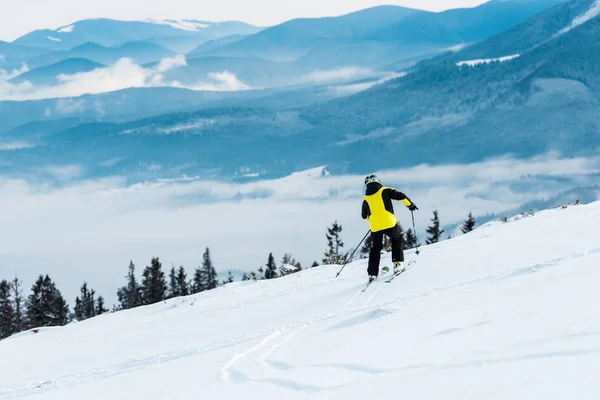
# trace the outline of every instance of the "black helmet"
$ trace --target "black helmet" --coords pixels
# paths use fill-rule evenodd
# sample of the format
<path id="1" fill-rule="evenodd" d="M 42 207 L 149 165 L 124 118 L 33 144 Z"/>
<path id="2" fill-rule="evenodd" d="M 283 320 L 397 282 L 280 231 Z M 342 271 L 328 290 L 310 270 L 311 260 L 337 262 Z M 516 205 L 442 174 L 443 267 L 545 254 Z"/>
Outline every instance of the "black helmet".
<path id="1" fill-rule="evenodd" d="M 373 174 L 368 176 L 365 179 L 365 186 L 369 184 L 370 183 L 381 183 L 379 179 L 378 179 L 376 175 Z"/>

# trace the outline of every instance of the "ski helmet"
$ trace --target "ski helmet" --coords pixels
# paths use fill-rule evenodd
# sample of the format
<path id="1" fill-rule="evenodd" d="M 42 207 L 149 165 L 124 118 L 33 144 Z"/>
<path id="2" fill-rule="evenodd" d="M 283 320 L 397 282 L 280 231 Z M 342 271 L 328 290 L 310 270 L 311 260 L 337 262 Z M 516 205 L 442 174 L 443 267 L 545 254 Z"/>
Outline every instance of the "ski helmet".
<path id="1" fill-rule="evenodd" d="M 372 174 L 372 175 L 367 176 L 365 179 L 365 185 L 367 185 L 370 183 L 381 183 L 377 176 Z"/>

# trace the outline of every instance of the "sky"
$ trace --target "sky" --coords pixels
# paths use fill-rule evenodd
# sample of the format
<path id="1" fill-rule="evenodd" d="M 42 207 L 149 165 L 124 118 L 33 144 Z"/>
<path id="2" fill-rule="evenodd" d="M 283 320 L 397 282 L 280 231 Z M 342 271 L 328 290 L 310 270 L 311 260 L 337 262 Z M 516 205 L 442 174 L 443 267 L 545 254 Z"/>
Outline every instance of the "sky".
<path id="1" fill-rule="evenodd" d="M 227 270 L 255 270 L 266 263 L 272 251 L 278 263 L 286 252 L 291 253 L 305 266 L 321 260 L 326 247 L 325 229 L 337 220 L 343 227 L 342 236 L 346 250 L 353 249 L 368 230 L 368 224 L 360 218 L 364 176 L 323 176 L 318 171 L 298 173 L 282 179 L 241 184 L 194 181 L 155 182 L 126 186 L 121 178 L 86 181 L 74 179 L 57 188 L 48 185 L 0 176 L 0 210 L 11 210 L 0 214 L 0 279 L 11 279 L 16 273 L 23 281 L 27 293 L 38 274 L 49 274 L 72 305 L 84 280 L 111 304 L 116 303 L 116 290 L 123 285 L 130 259 L 137 265 L 139 276 L 152 257 L 159 257 L 166 270 L 183 265 L 191 276 L 195 267 L 200 265 L 205 247 L 210 247 L 217 270 L 225 274 Z M 431 219 L 433 210 L 438 210 L 442 225 L 449 230 L 443 236 L 459 234 L 447 226 L 465 220 L 470 211 L 482 223 L 481 217 L 493 213 L 510 216 L 528 201 L 550 199 L 558 193 L 576 187 L 597 185 L 597 174 L 600 170 L 600 157 L 589 159 L 564 159 L 550 155 L 526 160 L 503 158 L 470 165 L 418 166 L 410 169 L 377 172 L 384 184 L 393 186 L 407 194 L 419 208 L 415 215 L 419 241 L 424 244 L 423 234 Z M 395 208 L 399 221 L 405 230 L 411 226 L 410 212 L 399 203 Z M 68 170 L 48 166 L 55 174 L 76 176 L 77 165 Z M 522 187 L 534 187 L 524 192 Z"/>
<path id="2" fill-rule="evenodd" d="M 434 11 L 441 11 L 452 8 L 471 7 L 486 2 L 486 0 L 390 0 L 386 2 L 379 0 L 251 0 L 221 0 L 217 2 L 188 0 L 128 0 L 125 7 L 123 0 L 52 0 L 25 0 L 21 1 L 7 0 L 0 0 L 0 40 L 11 41 L 35 29 L 56 29 L 82 19 L 97 18 L 109 18 L 127 20 L 142 20 L 147 18 L 168 19 L 196 19 L 212 21 L 238 20 L 261 26 L 271 26 L 294 18 L 332 16 L 339 15 L 382 4 L 390 4 Z"/>

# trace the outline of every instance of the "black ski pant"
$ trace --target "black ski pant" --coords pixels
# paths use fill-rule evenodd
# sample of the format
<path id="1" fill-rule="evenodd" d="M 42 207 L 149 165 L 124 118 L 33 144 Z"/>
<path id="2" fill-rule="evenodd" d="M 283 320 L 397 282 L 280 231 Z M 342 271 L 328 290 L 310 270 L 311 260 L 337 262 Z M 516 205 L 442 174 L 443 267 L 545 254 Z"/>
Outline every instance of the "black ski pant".
<path id="1" fill-rule="evenodd" d="M 397 262 L 397 261 L 404 262 L 403 243 L 403 236 L 398 225 L 395 226 L 395 227 L 380 231 L 371 233 L 373 245 L 370 251 L 368 270 L 369 276 L 378 276 L 379 272 L 379 267 L 382 248 L 383 250 L 383 240 L 384 234 L 390 238 L 392 247 L 392 261 Z"/>

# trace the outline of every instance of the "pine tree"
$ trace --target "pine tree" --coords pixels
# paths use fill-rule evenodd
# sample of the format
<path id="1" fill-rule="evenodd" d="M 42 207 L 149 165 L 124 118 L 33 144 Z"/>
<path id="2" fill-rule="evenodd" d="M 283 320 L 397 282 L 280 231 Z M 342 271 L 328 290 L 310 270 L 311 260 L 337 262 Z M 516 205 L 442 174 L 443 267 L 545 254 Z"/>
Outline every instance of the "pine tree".
<path id="1" fill-rule="evenodd" d="M 463 228 L 462 226 L 461 230 L 463 234 L 470 232 L 474 230 L 476 224 L 476 220 L 473 217 L 471 211 L 468 216 L 468 218 L 463 225 Z"/>
<path id="2" fill-rule="evenodd" d="M 315 260 L 311 266 L 311 268 L 314 268 L 319 266 L 319 263 L 316 261 Z"/>
<path id="3" fill-rule="evenodd" d="M 264 275 L 265 279 L 274 279 L 278 277 L 277 271 L 277 267 L 272 253 L 270 253 L 268 258 L 268 262 L 267 262 L 265 271 Z"/>
<path id="4" fill-rule="evenodd" d="M 213 265 L 209 248 L 207 247 L 203 255 L 203 259 L 202 266 L 196 269 L 193 281 L 194 293 L 202 292 L 202 291 L 214 289 L 219 285 L 218 281 L 218 277 L 215 269 Z"/>
<path id="5" fill-rule="evenodd" d="M 429 236 L 426 241 L 427 244 L 431 244 L 439 242 L 443 233 L 446 231 L 440 229 L 440 222 L 438 216 L 438 210 L 434 211 L 434 216 L 431 220 L 433 225 L 427 228 L 427 232 Z"/>
<path id="6" fill-rule="evenodd" d="M 235 280 L 231 271 L 228 271 L 228 275 L 227 279 L 223 281 L 223 285 L 225 285 L 229 283 L 233 283 L 234 281 Z"/>
<path id="7" fill-rule="evenodd" d="M 187 275 L 184 267 L 180 266 L 177 273 L 176 279 L 178 290 L 180 296 L 188 296 L 189 294 L 189 287 L 187 283 Z"/>
<path id="8" fill-rule="evenodd" d="M 15 328 L 14 324 L 15 320 L 15 312 L 11 298 L 12 286 L 8 281 L 2 280 L 0 283 L 0 340 L 8 337 L 15 333 Z"/>
<path id="9" fill-rule="evenodd" d="M 162 270 L 162 265 L 157 257 L 151 260 L 151 265 L 146 267 L 143 273 L 143 278 L 141 286 L 142 300 L 144 305 L 152 304 L 164 300 L 166 295 L 167 289 L 164 273 Z"/>
<path id="10" fill-rule="evenodd" d="M 177 279 L 177 275 L 175 267 L 172 267 L 171 271 L 170 269 L 169 280 L 170 284 L 169 285 L 169 293 L 168 297 L 171 298 L 177 297 L 181 296 Z"/>
<path id="11" fill-rule="evenodd" d="M 203 256 L 203 268 L 205 280 L 205 284 L 206 290 L 210 290 L 218 287 L 218 277 L 212 261 L 210 253 L 210 249 L 207 247 Z"/>
<path id="12" fill-rule="evenodd" d="M 14 307 L 14 333 L 22 332 L 25 328 L 26 322 L 24 316 L 24 305 L 22 289 L 22 283 L 16 276 L 11 285 L 12 291 L 12 295 Z"/>
<path id="13" fill-rule="evenodd" d="M 142 305 L 141 294 L 141 289 L 139 285 L 135 276 L 135 266 L 131 260 L 130 263 L 128 273 L 126 277 L 127 279 L 127 285 L 118 290 L 117 295 L 122 309 L 128 309 L 136 307 Z"/>
<path id="14" fill-rule="evenodd" d="M 105 313 L 109 311 L 104 307 L 105 302 L 103 297 L 101 296 L 99 296 L 97 300 L 96 305 L 95 313 L 96 315 L 100 315 Z"/>
<path id="15" fill-rule="evenodd" d="M 370 233 L 367 238 L 366 238 L 360 251 L 361 255 L 361 258 L 367 258 L 370 254 L 370 252 L 373 246 L 373 241 L 372 236 Z"/>
<path id="16" fill-rule="evenodd" d="M 328 247 L 323 260 L 321 261 L 325 264 L 329 265 L 340 264 L 344 263 L 346 256 L 341 254 L 341 249 L 344 245 L 340 237 L 340 234 L 343 230 L 342 226 L 335 221 L 331 227 L 328 230 L 326 237 L 328 241 Z"/>
<path id="17" fill-rule="evenodd" d="M 86 284 L 85 281 L 80 290 L 81 294 L 81 298 L 77 297 L 75 301 L 75 306 L 73 314 L 73 318 L 77 319 L 78 321 L 82 321 L 93 317 L 97 315 L 96 313 L 97 307 L 96 309 L 95 290 L 88 290 L 87 282 Z"/>
<path id="18" fill-rule="evenodd" d="M 404 250 L 411 249 L 417 247 L 417 239 L 415 233 L 411 230 L 413 229 L 408 229 L 405 235 L 404 246 Z"/>
<path id="19" fill-rule="evenodd" d="M 249 277 L 247 273 L 244 273 L 241 280 L 244 281 L 249 281 L 251 279 L 250 276 Z"/>
<path id="20" fill-rule="evenodd" d="M 35 327 L 58 326 L 65 325 L 68 321 L 68 317 L 69 309 L 67 304 L 62 295 L 47 274 L 44 278 L 41 274 L 33 285 L 27 301 L 27 317 L 31 328 Z"/>

